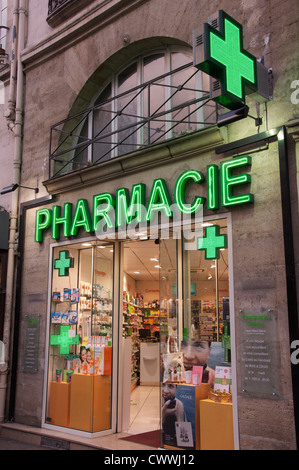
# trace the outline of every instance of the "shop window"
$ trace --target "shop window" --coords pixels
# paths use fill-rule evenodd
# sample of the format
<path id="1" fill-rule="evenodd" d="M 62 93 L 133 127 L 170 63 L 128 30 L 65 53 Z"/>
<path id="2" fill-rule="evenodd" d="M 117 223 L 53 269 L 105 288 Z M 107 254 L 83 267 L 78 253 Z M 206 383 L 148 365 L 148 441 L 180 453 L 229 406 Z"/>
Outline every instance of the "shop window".
<path id="1" fill-rule="evenodd" d="M 48 392 L 46 422 L 55 425 L 91 433 L 111 429 L 111 424 L 112 369 L 113 285 L 113 260 L 114 252 L 113 245 L 83 244 L 54 247 L 53 251 L 52 284 L 50 322 L 48 377 Z"/>

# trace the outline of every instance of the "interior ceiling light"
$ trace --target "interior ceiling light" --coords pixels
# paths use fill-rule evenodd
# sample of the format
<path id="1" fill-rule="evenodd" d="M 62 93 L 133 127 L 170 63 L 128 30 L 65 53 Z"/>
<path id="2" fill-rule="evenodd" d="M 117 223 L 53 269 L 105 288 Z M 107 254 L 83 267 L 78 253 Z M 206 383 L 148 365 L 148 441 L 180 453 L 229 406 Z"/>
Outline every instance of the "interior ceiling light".
<path id="1" fill-rule="evenodd" d="M 214 224 L 207 222 L 205 222 L 201 224 L 203 228 L 204 227 L 212 226 Z"/>
<path id="2" fill-rule="evenodd" d="M 156 261 L 157 263 L 158 259 L 156 258 L 152 258 L 149 260 L 154 261 Z"/>
<path id="3" fill-rule="evenodd" d="M 92 246 L 92 244 L 90 243 L 82 243 L 82 246 Z"/>
<path id="4" fill-rule="evenodd" d="M 160 265 L 156 265 L 153 267 L 157 268 L 161 268 L 161 266 Z"/>
<path id="5" fill-rule="evenodd" d="M 209 275 L 208 278 L 208 280 L 212 279 L 212 275 Z"/>

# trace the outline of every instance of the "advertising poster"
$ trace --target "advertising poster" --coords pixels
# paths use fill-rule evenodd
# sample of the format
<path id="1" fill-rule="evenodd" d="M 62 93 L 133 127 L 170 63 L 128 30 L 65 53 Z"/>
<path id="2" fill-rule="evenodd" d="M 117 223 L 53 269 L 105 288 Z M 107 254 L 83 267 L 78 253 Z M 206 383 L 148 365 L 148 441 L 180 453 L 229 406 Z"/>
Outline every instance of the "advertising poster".
<path id="1" fill-rule="evenodd" d="M 167 446 L 190 449 L 195 449 L 195 387 L 186 385 L 167 383 L 163 383 L 163 390 L 162 417 L 162 428 L 163 444 Z"/>

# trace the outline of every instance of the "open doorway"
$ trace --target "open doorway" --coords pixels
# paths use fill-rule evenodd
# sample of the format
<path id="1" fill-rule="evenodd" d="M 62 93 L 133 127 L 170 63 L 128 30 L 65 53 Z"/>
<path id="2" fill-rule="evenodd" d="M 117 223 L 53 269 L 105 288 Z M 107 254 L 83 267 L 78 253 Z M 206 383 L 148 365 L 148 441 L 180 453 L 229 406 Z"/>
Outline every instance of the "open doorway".
<path id="1" fill-rule="evenodd" d="M 126 358 L 126 369 L 124 376 L 127 392 L 131 395 L 127 399 L 127 404 L 130 398 L 130 408 L 127 414 L 126 431 L 131 434 L 136 434 L 159 430 L 160 426 L 160 353 L 159 349 L 160 329 L 159 270 L 159 245 L 156 240 L 130 241 L 124 242 L 123 271 L 123 334 Z"/>

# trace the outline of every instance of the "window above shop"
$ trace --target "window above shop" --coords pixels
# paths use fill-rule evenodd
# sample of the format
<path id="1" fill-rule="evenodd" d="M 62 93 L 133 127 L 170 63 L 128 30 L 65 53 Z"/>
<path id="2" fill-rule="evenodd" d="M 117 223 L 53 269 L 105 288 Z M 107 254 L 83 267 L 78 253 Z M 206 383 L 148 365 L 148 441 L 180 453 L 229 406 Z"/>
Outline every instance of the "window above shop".
<path id="1" fill-rule="evenodd" d="M 81 10 L 82 8 L 91 3 L 90 0 L 48 0 L 48 12 L 47 21 L 50 26 L 56 26 Z"/>
<path id="2" fill-rule="evenodd" d="M 188 49 L 169 48 L 140 56 L 115 73 L 101 88 L 88 109 L 54 125 L 51 128 L 50 165 L 50 178 L 66 174 L 93 164 L 97 164 L 168 141 L 198 131 L 215 124 L 216 120 L 216 110 L 214 102 L 210 101 L 209 77 L 193 67 L 192 52 Z"/>

